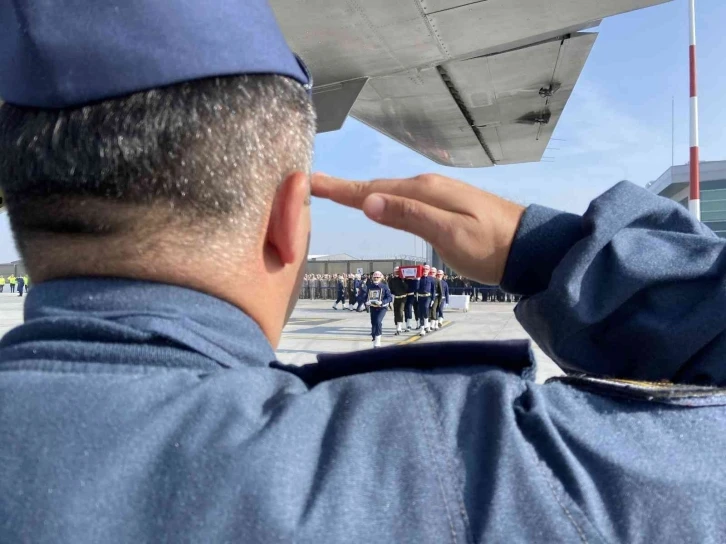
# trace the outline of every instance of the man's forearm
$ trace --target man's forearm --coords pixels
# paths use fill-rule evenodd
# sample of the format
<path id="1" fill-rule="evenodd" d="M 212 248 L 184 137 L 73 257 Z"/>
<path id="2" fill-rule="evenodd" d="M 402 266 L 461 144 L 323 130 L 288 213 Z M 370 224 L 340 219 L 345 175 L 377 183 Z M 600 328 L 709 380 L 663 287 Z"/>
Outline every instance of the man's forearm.
<path id="1" fill-rule="evenodd" d="M 505 289 L 525 296 L 516 309 L 517 318 L 546 353 L 567 370 L 624 378 L 723 384 L 726 380 L 726 340 L 723 333 L 726 328 L 726 242 L 697 221 L 681 205 L 624 182 L 597 198 L 583 217 L 558 213 L 539 207 L 531 207 L 524 215 L 511 250 L 502 284 Z"/>

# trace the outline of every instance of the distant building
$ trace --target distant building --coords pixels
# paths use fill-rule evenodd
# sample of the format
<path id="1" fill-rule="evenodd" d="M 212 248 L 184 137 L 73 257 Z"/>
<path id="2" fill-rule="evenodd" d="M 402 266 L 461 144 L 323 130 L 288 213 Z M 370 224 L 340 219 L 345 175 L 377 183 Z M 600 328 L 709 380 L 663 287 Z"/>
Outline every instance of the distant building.
<path id="1" fill-rule="evenodd" d="M 331 255 L 308 255 L 308 261 L 348 261 L 357 260 L 357 258 L 352 256 L 348 254 L 335 254 Z"/>
<path id="2" fill-rule="evenodd" d="M 705 161 L 700 163 L 701 213 L 701 220 L 719 236 L 726 238 L 726 161 Z M 674 166 L 668 169 L 657 179 L 646 186 L 651 192 L 675 201 L 688 208 L 689 198 L 689 164 Z"/>
<path id="3" fill-rule="evenodd" d="M 22 260 L 17 260 L 9 263 L 4 263 L 0 264 L 0 274 L 6 277 L 12 274 L 17 275 L 15 276 L 27 274 L 24 264 Z"/>
<path id="4" fill-rule="evenodd" d="M 405 256 L 405 255 L 393 257 L 389 256 L 357 258 L 346 254 L 338 254 L 334 255 L 309 255 L 306 267 L 306 273 L 313 274 L 355 274 L 359 272 L 366 274 L 370 274 L 376 271 L 380 271 L 384 274 L 388 274 L 392 273 L 395 266 L 418 264 L 424 261 L 421 257 Z"/>

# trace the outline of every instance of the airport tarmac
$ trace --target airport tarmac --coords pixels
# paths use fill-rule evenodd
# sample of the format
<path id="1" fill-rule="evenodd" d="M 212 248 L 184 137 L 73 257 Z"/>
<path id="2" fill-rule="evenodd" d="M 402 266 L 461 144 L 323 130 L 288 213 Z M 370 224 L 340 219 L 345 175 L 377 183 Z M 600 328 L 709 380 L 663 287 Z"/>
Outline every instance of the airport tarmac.
<path id="1" fill-rule="evenodd" d="M 277 353 L 279 361 L 290 364 L 303 364 L 315 362 L 317 354 L 323 352 L 345 352 L 364 349 L 372 349 L 369 314 L 331 309 L 332 301 L 316 301 L 300 300 L 297 305 L 284 331 Z M 389 310 L 384 322 L 383 346 L 412 343 L 447 342 L 461 340 L 497 340 L 530 338 L 513 315 L 514 304 L 504 303 L 472 303 L 468 313 L 460 311 L 445 311 L 445 327 L 422 338 L 413 333 L 404 333 L 399 336 L 394 336 L 393 313 Z M 22 322 L 23 298 L 9 292 L 6 285 L 4 292 L 0 294 L 0 336 Z M 537 381 L 541 382 L 553 376 L 561 374 L 560 370 L 537 346 L 533 345 L 537 366 Z"/>
<path id="2" fill-rule="evenodd" d="M 332 310 L 332 301 L 318 301 L 300 300 L 297 305 L 284 331 L 277 353 L 279 361 L 290 364 L 303 364 L 315 362 L 317 354 L 323 352 L 345 352 L 372 348 L 371 329 L 369 314 L 352 312 L 348 310 Z M 516 304 L 506 303 L 479 303 L 471 303 L 468 311 L 445 311 L 445 326 L 440 330 L 422 337 L 412 332 L 396 336 L 392 310 L 388 312 L 384 321 L 383 347 L 416 342 L 449 342 L 461 340 L 488 340 L 529 339 L 529 336 L 516 319 L 513 311 Z M 547 379 L 562 373 L 552 360 L 547 357 L 537 345 L 533 344 L 533 349 L 537 363 L 537 381 L 541 383 Z"/>

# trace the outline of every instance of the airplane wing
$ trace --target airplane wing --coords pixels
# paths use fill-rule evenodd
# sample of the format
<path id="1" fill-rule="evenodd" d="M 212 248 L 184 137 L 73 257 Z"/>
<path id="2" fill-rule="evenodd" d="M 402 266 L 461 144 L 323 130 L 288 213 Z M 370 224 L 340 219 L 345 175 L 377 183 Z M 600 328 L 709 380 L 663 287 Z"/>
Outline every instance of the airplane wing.
<path id="1" fill-rule="evenodd" d="M 271 0 L 272 7 L 291 46 L 307 63 L 315 79 L 314 99 L 319 119 L 319 132 L 339 129 L 348 114 L 440 164 L 462 167 L 475 167 L 536 161 L 540 160 L 595 41 L 597 34 L 581 31 L 598 25 L 601 18 L 670 1 L 666 0 Z"/>
<path id="2" fill-rule="evenodd" d="M 540 160 L 549 140 L 582 69 L 596 37 L 595 33 L 578 33 L 561 38 L 507 52 L 445 63 L 435 68 L 420 70 L 370 80 L 351 109 L 352 116 L 440 164 L 461 167 L 478 167 Z"/>

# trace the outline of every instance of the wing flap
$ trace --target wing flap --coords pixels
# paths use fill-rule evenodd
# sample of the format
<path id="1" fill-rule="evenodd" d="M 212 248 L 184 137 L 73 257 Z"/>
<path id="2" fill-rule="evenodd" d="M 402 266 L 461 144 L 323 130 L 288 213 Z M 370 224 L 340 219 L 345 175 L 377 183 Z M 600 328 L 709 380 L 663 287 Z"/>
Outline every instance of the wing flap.
<path id="1" fill-rule="evenodd" d="M 412 70 L 393 76 L 370 79 L 352 109 L 350 114 L 372 127 L 441 164 L 459 167 L 478 167 L 540 160 L 597 36 L 593 33 L 577 33 L 565 38 L 552 40 L 502 53 L 446 63 L 436 69 Z"/>
<path id="2" fill-rule="evenodd" d="M 470 167 L 492 166 L 492 163 L 473 129 L 436 69 L 414 70 L 393 76 L 370 79 L 350 112 L 353 117 L 424 155 L 437 163 L 451 166 Z"/>

